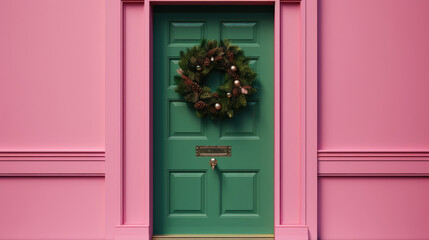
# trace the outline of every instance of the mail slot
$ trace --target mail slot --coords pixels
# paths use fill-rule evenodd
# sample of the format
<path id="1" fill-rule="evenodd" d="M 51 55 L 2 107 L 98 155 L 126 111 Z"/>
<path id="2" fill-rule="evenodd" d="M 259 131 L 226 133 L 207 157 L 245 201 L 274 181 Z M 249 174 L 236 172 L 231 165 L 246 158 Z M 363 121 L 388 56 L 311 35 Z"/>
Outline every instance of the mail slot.
<path id="1" fill-rule="evenodd" d="M 230 157 L 231 155 L 231 146 L 196 146 L 196 156 L 199 157 L 216 157 L 214 156 L 223 157 Z"/>

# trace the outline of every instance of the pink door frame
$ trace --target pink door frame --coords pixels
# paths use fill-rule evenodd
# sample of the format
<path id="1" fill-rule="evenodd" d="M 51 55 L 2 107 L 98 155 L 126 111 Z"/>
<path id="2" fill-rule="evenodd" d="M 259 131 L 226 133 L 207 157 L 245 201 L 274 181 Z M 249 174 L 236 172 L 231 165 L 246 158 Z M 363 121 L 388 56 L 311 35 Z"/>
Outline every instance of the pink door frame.
<path id="1" fill-rule="evenodd" d="M 221 4 L 270 4 L 275 6 L 275 80 L 275 117 L 274 175 L 275 203 L 274 235 L 276 239 L 291 239 L 300 240 L 317 239 L 317 0 L 288 1 L 278 0 L 238 0 L 234 1 L 216 0 L 205 1 L 201 0 L 136 0 L 130 1 L 106 0 L 106 163 L 106 239 L 141 239 L 150 240 L 152 235 L 152 109 L 152 6 L 158 4 Z"/>

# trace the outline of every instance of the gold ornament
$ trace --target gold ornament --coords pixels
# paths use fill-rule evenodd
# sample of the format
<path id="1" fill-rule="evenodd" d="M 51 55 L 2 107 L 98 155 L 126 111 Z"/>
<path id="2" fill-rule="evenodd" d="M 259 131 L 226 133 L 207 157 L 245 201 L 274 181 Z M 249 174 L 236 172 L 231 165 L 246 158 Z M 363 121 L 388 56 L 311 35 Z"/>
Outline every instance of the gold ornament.
<path id="1" fill-rule="evenodd" d="M 241 85 L 241 82 L 239 80 L 235 80 L 234 83 L 235 86 L 237 87 Z"/>
<path id="2" fill-rule="evenodd" d="M 237 67 L 233 65 L 232 67 L 231 65 L 231 70 L 234 71 L 238 70 L 237 69 Z"/>
<path id="3" fill-rule="evenodd" d="M 228 92 L 227 95 L 228 99 L 229 98 L 233 95 L 232 94 Z"/>
<path id="4" fill-rule="evenodd" d="M 220 103 L 216 103 L 215 105 L 215 109 L 220 110 L 221 108 L 221 104 Z"/>

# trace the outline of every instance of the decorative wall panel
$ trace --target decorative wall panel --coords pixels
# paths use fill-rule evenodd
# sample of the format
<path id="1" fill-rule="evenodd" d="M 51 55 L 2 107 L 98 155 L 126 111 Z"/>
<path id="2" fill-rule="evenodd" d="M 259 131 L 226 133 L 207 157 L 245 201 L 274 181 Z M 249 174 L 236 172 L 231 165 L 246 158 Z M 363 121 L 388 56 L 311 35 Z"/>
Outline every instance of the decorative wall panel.
<path id="1" fill-rule="evenodd" d="M 319 184 L 320 190 L 319 222 L 320 226 L 319 237 L 322 240 L 326 240 L 341 239 L 345 240 L 360 239 L 407 239 L 411 240 L 426 239 L 429 235 L 429 229 L 426 227 L 429 220 L 429 206 L 427 203 L 429 199 L 428 191 L 429 187 L 429 178 L 425 177 L 322 177 Z"/>
<path id="2" fill-rule="evenodd" d="M 8 0 L 0 2 L 0 33 L 2 37 L 0 47 L 0 77 L 1 81 L 0 94 L 0 151 L 104 151 L 105 139 L 105 87 L 105 2 L 101 0 L 85 1 L 23 0 L 18 3 Z"/>
<path id="3" fill-rule="evenodd" d="M 75 240 L 100 239 L 104 239 L 105 231 L 105 183 L 103 177 L 0 177 L 0 220 L 1 231 L 0 232 L 0 239 L 4 240 L 19 239 L 71 239 Z"/>
<path id="4" fill-rule="evenodd" d="M 426 11 L 429 7 L 429 1 L 418 0 L 412 4 L 406 4 L 399 0 L 377 0 L 372 2 L 370 6 L 357 0 L 327 0 L 320 3 L 319 58 L 320 68 L 319 84 L 320 82 L 319 95 L 320 106 L 319 113 L 319 150 L 350 151 L 427 151 L 429 147 L 429 111 L 425 111 L 428 107 L 429 97 L 427 93 L 429 70 L 426 65 L 429 60 L 429 24 Z M 366 17 L 361 19 L 362 13 Z"/>

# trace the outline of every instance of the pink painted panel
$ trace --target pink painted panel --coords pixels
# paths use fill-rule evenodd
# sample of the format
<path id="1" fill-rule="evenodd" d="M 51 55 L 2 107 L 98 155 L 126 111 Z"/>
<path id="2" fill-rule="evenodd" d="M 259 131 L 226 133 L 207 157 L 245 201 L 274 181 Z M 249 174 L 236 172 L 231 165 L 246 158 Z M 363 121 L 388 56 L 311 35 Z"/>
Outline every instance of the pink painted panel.
<path id="1" fill-rule="evenodd" d="M 429 69 L 426 65 L 429 61 L 429 16 L 427 12 L 429 1 L 417 0 L 410 2 L 399 0 L 376 0 L 369 2 L 357 0 L 324 0 L 319 2 L 319 101 L 319 149 L 328 150 L 425 150 L 429 148 L 429 93 Z"/>
<path id="2" fill-rule="evenodd" d="M 305 147 L 302 152 L 303 154 L 302 163 L 305 168 L 305 174 L 304 179 L 305 185 L 302 189 L 305 200 L 305 223 L 308 227 L 308 232 L 309 240 L 318 240 L 318 177 L 317 173 L 318 169 L 317 151 L 318 147 L 318 114 L 319 110 L 318 101 L 319 74 L 318 73 L 319 66 L 318 57 L 318 37 L 319 25 L 318 18 L 320 0 L 306 0 L 302 2 L 303 11 L 302 18 L 302 44 L 303 48 L 302 59 L 302 92 L 304 93 L 302 99 L 302 107 L 303 111 L 301 120 L 302 126 L 302 142 Z"/>
<path id="3" fill-rule="evenodd" d="M 123 95 L 122 76 L 122 23 L 121 19 L 122 13 L 122 1 L 108 0 L 105 3 L 106 26 L 105 45 L 105 81 L 106 97 L 105 101 L 106 107 L 106 116 L 105 120 L 106 128 L 105 139 L 106 147 L 106 163 L 105 167 L 106 175 L 105 181 L 106 187 L 106 196 L 105 200 L 106 204 L 105 214 L 106 218 L 105 224 L 106 228 L 105 235 L 106 239 L 115 239 L 115 226 L 122 224 L 122 200 L 123 186 L 122 163 L 123 157 L 122 153 L 123 141 L 122 137 L 123 129 L 122 123 L 123 104 L 122 100 Z"/>
<path id="4" fill-rule="evenodd" d="M 78 0 L 68 1 L 46 0 L 2 0 L 0 4 L 0 77 L 1 81 L 0 94 L 0 151 L 47 151 L 66 150 L 73 151 L 104 150 L 104 108 L 105 20 L 105 0 Z"/>
<path id="5" fill-rule="evenodd" d="M 144 19 L 144 7 L 143 3 L 126 3 L 123 5 L 124 37 L 123 41 L 124 61 L 123 65 L 124 87 L 124 122 L 125 126 L 124 131 L 124 137 L 125 141 L 124 150 L 124 182 L 126 183 L 124 187 L 124 224 L 138 225 L 144 224 L 145 206 L 145 196 L 148 196 L 148 190 L 144 188 L 143 184 L 148 177 L 148 173 L 145 169 L 145 160 L 149 161 L 148 155 L 150 143 L 146 142 L 149 134 L 147 131 L 145 122 L 148 122 L 149 114 L 149 109 L 145 108 L 141 105 L 146 101 L 145 96 L 149 94 L 145 91 L 150 91 L 146 84 L 148 81 L 145 75 L 147 69 L 143 68 L 145 56 L 143 45 L 145 38 L 143 25 Z"/>
<path id="6" fill-rule="evenodd" d="M 281 134 L 281 197 L 281 225 L 297 225 L 302 223 L 301 209 L 302 201 L 302 184 L 301 145 L 301 55 L 301 5 L 298 3 L 287 3 L 281 5 L 281 54 L 282 58 L 281 65 L 281 117 L 282 121 Z"/>
<path id="7" fill-rule="evenodd" d="M 8 240 L 19 239 L 93 239 L 104 239 L 104 212 L 105 208 L 104 199 L 105 195 L 104 186 L 104 178 L 100 177 L 0 177 L 0 239 Z"/>
<path id="8" fill-rule="evenodd" d="M 357 239 L 363 240 L 370 239 L 378 240 L 385 239 L 405 239 L 409 240 L 418 239 L 428 239 L 429 233 L 429 229 L 427 225 L 429 221 L 429 177 L 322 177 L 319 181 L 319 238 L 322 240 L 331 240 L 342 239 L 340 240 Z"/>

